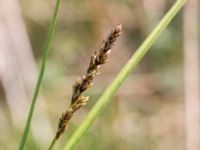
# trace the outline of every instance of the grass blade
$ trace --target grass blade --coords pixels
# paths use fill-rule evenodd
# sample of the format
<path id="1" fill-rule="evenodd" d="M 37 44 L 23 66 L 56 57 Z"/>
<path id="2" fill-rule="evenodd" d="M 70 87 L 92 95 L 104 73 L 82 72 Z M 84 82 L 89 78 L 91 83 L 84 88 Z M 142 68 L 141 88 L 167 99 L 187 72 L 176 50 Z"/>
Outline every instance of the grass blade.
<path id="1" fill-rule="evenodd" d="M 142 44 L 138 49 L 136 52 L 123 68 L 121 70 L 117 76 L 107 89 L 100 98 L 89 113 L 85 119 L 66 144 L 64 148 L 64 150 L 71 150 L 79 141 L 93 122 L 94 120 L 97 116 L 103 109 L 111 99 L 111 98 L 115 93 L 120 86 L 127 77 L 130 72 L 134 69 L 148 51 L 149 49 L 154 43 L 158 38 L 162 31 L 164 30 L 174 17 L 180 10 L 184 4 L 185 4 L 186 0 L 177 0 L 170 10 L 167 13 L 160 22 Z"/>
<path id="2" fill-rule="evenodd" d="M 46 64 L 48 56 L 50 45 L 52 38 L 54 34 L 56 23 L 58 12 L 60 5 L 60 1 L 62 0 L 57 0 L 56 2 L 56 6 L 55 6 L 51 22 L 50 28 L 48 34 L 48 35 L 44 48 L 44 54 L 41 66 L 40 71 L 37 82 L 34 93 L 32 100 L 31 106 L 29 112 L 25 127 L 22 138 L 20 143 L 19 150 L 23 150 L 26 142 L 30 127 L 34 110 L 35 106 L 36 100 L 38 96 L 41 84 L 42 79 L 43 77 Z"/>

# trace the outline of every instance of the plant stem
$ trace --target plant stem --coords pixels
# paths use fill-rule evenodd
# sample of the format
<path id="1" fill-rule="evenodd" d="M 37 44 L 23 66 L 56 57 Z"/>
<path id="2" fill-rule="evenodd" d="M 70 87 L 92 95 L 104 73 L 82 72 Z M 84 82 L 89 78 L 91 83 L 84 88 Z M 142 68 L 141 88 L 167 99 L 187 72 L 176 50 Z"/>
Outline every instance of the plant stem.
<path id="1" fill-rule="evenodd" d="M 58 12 L 60 5 L 60 1 L 62 0 L 57 0 L 56 2 L 56 6 L 55 6 L 52 18 L 51 23 L 49 30 L 47 39 L 45 43 L 44 50 L 44 54 L 41 66 L 40 71 L 37 82 L 34 93 L 32 100 L 32 103 L 29 112 L 25 127 L 22 138 L 20 143 L 19 150 L 23 150 L 26 142 L 30 127 L 34 110 L 35 106 L 36 100 L 38 96 L 41 84 L 42 79 L 43 77 L 46 64 L 48 56 L 49 50 L 53 35 L 54 35 L 56 23 Z"/>
<path id="2" fill-rule="evenodd" d="M 160 22 L 142 44 L 135 53 L 132 57 L 122 69 L 114 80 L 99 99 L 87 116 L 85 119 L 66 144 L 64 148 L 64 150 L 71 150 L 79 141 L 93 122 L 94 120 L 107 104 L 120 86 L 127 77 L 132 70 L 134 70 L 137 65 L 148 51 L 149 49 L 154 43 L 158 38 L 161 33 L 167 26 L 174 17 L 179 11 L 182 7 L 185 4 L 186 0 L 177 0 L 170 10 L 167 13 Z"/>
<path id="3" fill-rule="evenodd" d="M 55 136 L 51 143 L 48 149 L 48 150 L 52 150 L 54 145 L 56 141 L 56 137 Z"/>

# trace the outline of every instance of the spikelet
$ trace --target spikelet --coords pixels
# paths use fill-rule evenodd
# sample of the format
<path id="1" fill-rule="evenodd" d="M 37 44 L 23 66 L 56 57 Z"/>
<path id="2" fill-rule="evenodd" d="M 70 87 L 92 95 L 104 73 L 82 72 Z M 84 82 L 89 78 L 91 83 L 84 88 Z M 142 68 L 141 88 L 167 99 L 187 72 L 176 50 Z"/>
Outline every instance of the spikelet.
<path id="1" fill-rule="evenodd" d="M 113 29 L 108 35 L 104 42 L 103 43 L 100 48 L 99 53 L 95 52 L 94 55 L 91 56 L 90 63 L 85 75 L 78 79 L 77 80 L 74 85 L 73 87 L 73 91 L 70 105 L 66 112 L 62 114 L 62 116 L 59 121 L 58 127 L 55 138 L 58 139 L 60 136 L 65 130 L 65 129 L 68 125 L 70 120 L 75 112 L 85 105 L 89 98 L 89 96 L 82 96 L 81 94 L 86 90 L 93 85 L 93 80 L 95 77 L 95 76 L 99 74 L 99 70 L 100 66 L 108 61 L 108 56 L 110 55 L 112 46 L 114 45 L 114 43 L 119 35 L 121 34 L 121 30 L 122 26 L 120 25 L 119 25 Z"/>

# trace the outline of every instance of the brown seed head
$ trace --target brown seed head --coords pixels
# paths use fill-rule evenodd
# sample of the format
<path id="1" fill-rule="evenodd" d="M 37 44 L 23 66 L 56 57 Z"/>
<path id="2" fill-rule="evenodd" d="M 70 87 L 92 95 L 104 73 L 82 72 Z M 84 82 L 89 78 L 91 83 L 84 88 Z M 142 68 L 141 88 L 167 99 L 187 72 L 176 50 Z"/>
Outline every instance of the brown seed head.
<path id="1" fill-rule="evenodd" d="M 56 135 L 56 138 L 57 140 L 64 131 L 67 126 L 69 121 L 75 112 L 85 105 L 89 98 L 88 96 L 82 96 L 81 94 L 86 90 L 93 85 L 93 80 L 95 76 L 99 74 L 99 70 L 100 66 L 108 61 L 108 56 L 110 55 L 112 46 L 114 45 L 114 43 L 119 35 L 121 34 L 121 30 L 122 26 L 120 25 L 119 25 L 110 32 L 100 48 L 99 53 L 95 52 L 93 56 L 91 56 L 91 58 L 89 66 L 85 75 L 78 79 L 75 83 L 73 87 L 73 91 L 71 100 L 71 104 L 65 113 L 63 113 L 61 118 L 60 118 L 58 127 Z"/>

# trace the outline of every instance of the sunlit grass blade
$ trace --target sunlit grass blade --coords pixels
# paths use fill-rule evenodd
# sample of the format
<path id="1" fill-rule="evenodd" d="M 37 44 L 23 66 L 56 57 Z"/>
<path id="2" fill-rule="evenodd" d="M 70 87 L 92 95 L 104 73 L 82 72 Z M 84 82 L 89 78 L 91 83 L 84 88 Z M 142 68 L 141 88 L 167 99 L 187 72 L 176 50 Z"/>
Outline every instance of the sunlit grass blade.
<path id="1" fill-rule="evenodd" d="M 44 48 L 44 53 L 42 62 L 39 75 L 38 78 L 36 86 L 32 100 L 31 106 L 29 112 L 25 127 L 22 138 L 20 143 L 19 150 L 23 150 L 26 142 L 30 127 L 34 110 L 36 101 L 38 96 L 41 84 L 42 79 L 43 77 L 46 64 L 48 56 L 49 50 L 53 35 L 54 35 L 55 27 L 56 27 L 56 23 L 58 12 L 60 5 L 61 0 L 57 0 L 56 2 L 56 6 L 55 6 L 52 18 L 51 23 L 49 30 L 48 35 Z"/>
<path id="2" fill-rule="evenodd" d="M 132 57 L 122 69 L 114 80 L 99 99 L 87 116 L 80 126 L 71 137 L 64 147 L 64 150 L 71 150 L 79 141 L 93 122 L 94 120 L 97 116 L 103 109 L 111 99 L 112 97 L 123 82 L 126 79 L 130 72 L 134 70 L 137 65 L 142 59 L 144 55 L 148 52 L 150 48 L 155 42 L 158 38 L 159 36 L 162 32 L 164 30 L 174 17 L 180 10 L 184 4 L 185 4 L 186 0 L 177 0 L 170 10 L 167 13 L 160 22 L 142 44 L 135 53 Z"/>

